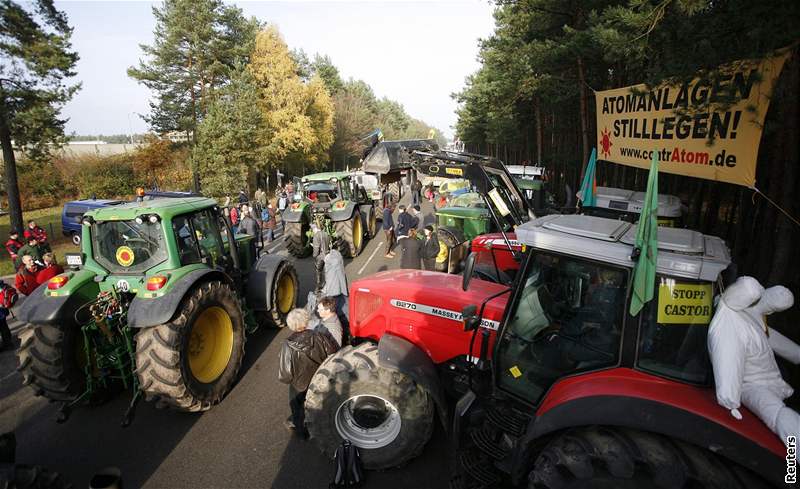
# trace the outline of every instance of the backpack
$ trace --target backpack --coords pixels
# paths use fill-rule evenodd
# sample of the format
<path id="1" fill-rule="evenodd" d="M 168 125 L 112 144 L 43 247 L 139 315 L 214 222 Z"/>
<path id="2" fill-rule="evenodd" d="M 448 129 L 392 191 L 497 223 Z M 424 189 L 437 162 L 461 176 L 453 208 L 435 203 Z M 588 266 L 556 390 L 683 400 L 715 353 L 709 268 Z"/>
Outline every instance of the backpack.
<path id="1" fill-rule="evenodd" d="M 336 450 L 334 456 L 334 474 L 333 481 L 329 484 L 329 489 L 335 489 L 357 487 L 361 486 L 364 482 L 364 475 L 363 466 L 358 449 L 350 441 L 345 439 Z"/>
<path id="2" fill-rule="evenodd" d="M 3 282 L 0 282 L 0 308 L 10 309 L 14 306 L 18 299 L 18 292 L 14 287 L 7 284 Z"/>

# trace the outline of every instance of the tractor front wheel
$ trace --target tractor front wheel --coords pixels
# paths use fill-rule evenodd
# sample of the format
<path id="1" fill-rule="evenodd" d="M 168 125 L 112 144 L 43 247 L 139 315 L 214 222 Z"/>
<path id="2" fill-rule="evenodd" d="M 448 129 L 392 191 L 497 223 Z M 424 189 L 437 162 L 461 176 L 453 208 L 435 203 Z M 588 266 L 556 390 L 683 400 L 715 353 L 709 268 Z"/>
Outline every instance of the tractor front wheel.
<path id="1" fill-rule="evenodd" d="M 137 373 L 141 388 L 148 399 L 155 398 L 162 404 L 181 411 L 204 411 L 219 403 L 235 382 L 244 357 L 245 329 L 238 298 L 229 286 L 218 281 L 204 283 L 197 287 L 184 298 L 173 320 L 167 323 L 143 329 L 136 334 L 136 357 Z"/>
<path id="2" fill-rule="evenodd" d="M 374 238 L 378 231 L 377 216 L 377 212 L 375 207 L 371 207 L 367 219 L 367 232 L 369 239 Z"/>
<path id="3" fill-rule="evenodd" d="M 364 232 L 362 220 L 359 212 L 355 211 L 350 220 L 334 222 L 336 234 L 342 241 L 343 255 L 349 257 L 355 257 L 359 255 L 363 248 L 364 240 Z"/>
<path id="4" fill-rule="evenodd" d="M 285 222 L 284 226 L 288 250 L 291 255 L 298 258 L 303 258 L 309 255 L 311 251 L 311 240 L 308 235 L 310 227 L 307 221 L 302 220 L 299 222 Z"/>
<path id="5" fill-rule="evenodd" d="M 440 252 L 436 257 L 435 266 L 436 271 L 454 274 L 458 272 L 465 253 L 465 248 L 462 237 L 452 232 L 439 228 L 437 231 L 437 237 L 439 241 Z"/>
<path id="6" fill-rule="evenodd" d="M 378 363 L 378 346 L 367 342 L 354 347 L 348 346 L 330 356 L 320 366 L 311 381 L 305 403 L 307 428 L 319 447 L 329 458 L 345 438 L 360 448 L 360 454 L 365 467 L 369 469 L 383 469 L 401 465 L 419 455 L 432 435 L 434 419 L 434 405 L 430 395 L 407 375 L 398 371 L 380 367 Z"/>
<path id="7" fill-rule="evenodd" d="M 80 328 L 73 325 L 60 326 L 28 324 L 20 334 L 20 346 L 17 352 L 19 365 L 17 369 L 23 374 L 23 384 L 30 385 L 36 394 L 55 401 L 70 401 L 83 393 L 86 385 L 86 375 L 84 369 L 86 355 L 84 351 L 83 338 Z"/>
<path id="8" fill-rule="evenodd" d="M 272 323 L 278 328 L 282 328 L 286 326 L 286 318 L 289 312 L 296 307 L 299 288 L 299 283 L 296 271 L 290 262 L 283 262 L 279 267 L 274 279 L 271 292 L 272 294 L 271 301 L 272 307 L 269 312 Z"/>
<path id="9" fill-rule="evenodd" d="M 710 451 L 656 434 L 619 428 L 591 427 L 572 430 L 555 438 L 540 452 L 528 477 L 528 489 L 637 489 L 645 487 L 672 489 L 688 487 L 696 488 L 757 489 L 770 487 L 745 469 L 723 461 Z"/>

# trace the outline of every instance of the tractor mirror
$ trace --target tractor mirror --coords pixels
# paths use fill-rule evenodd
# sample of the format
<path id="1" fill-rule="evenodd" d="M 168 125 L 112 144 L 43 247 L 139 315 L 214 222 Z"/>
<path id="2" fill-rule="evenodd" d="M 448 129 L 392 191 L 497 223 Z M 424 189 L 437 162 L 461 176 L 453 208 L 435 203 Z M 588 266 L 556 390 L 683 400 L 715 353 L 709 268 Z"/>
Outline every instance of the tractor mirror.
<path id="1" fill-rule="evenodd" d="M 475 253 L 470 253 L 467 257 L 463 272 L 462 279 L 462 290 L 467 291 L 471 280 L 475 264 Z"/>
<path id="2" fill-rule="evenodd" d="M 480 323 L 480 320 L 477 316 L 477 306 L 473 305 L 466 305 L 462 310 L 462 319 L 464 326 L 464 331 L 471 331 L 477 329 Z"/>

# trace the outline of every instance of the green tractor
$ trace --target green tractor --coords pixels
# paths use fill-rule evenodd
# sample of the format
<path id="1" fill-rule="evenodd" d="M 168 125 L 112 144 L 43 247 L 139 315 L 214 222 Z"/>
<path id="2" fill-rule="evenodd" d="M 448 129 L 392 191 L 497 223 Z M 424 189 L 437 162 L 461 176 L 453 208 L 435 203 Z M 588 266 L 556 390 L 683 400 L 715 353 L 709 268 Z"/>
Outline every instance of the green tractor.
<path id="1" fill-rule="evenodd" d="M 281 215 L 284 223 L 288 250 L 294 256 L 300 258 L 308 256 L 311 251 L 311 222 L 315 223 L 330 235 L 334 243 L 346 257 L 357 257 L 363 249 L 365 238 L 373 238 L 378 230 L 375 206 L 365 190 L 352 179 L 351 172 L 328 172 L 305 176 L 298 183 L 294 201 Z"/>
<path id="2" fill-rule="evenodd" d="M 19 316 L 27 325 L 22 333 L 18 359 L 24 382 L 49 400 L 63 402 L 58 421 L 64 421 L 73 407 L 84 402 L 93 402 L 123 389 L 132 392 L 132 399 L 122 425 L 128 425 L 139 397 L 158 400 L 160 405 L 183 411 L 204 411 L 219 403 L 235 383 L 243 360 L 246 335 L 266 324 L 283 327 L 287 313 L 295 307 L 298 294 L 298 277 L 291 263 L 276 255 L 262 254 L 263 246 L 252 236 L 233 233 L 213 198 L 192 197 L 146 201 L 90 211 L 82 219 L 82 253 L 67 255 L 68 271 L 41 285 L 23 304 Z"/>

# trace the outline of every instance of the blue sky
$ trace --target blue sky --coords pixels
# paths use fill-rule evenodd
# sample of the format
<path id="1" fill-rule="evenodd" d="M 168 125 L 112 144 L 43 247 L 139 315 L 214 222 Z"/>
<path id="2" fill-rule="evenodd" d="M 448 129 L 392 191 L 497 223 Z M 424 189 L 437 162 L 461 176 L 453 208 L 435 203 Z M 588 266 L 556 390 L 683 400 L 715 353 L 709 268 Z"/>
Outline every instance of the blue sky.
<path id="1" fill-rule="evenodd" d="M 402 103 L 410 114 L 440 128 L 450 137 L 455 119 L 455 104 L 449 95 L 463 87 L 465 77 L 477 69 L 478 38 L 487 38 L 493 29 L 492 6 L 487 0 L 465 0 L 456 2 L 254 2 L 236 2 L 246 14 L 278 26 L 290 48 L 302 48 L 310 55 L 317 53 L 329 55 L 344 77 L 362 79 L 371 85 L 378 96 L 386 96 Z M 63 115 L 69 118 L 66 132 L 82 134 L 114 134 L 146 131 L 146 125 L 137 114 L 148 113 L 149 90 L 127 77 L 126 68 L 138 63 L 141 56 L 139 44 L 152 44 L 154 23 L 150 2 L 86 2 L 56 1 L 57 7 L 66 13 L 73 28 L 73 46 L 80 56 L 76 79 L 83 83 L 83 88 L 65 108 Z"/>

